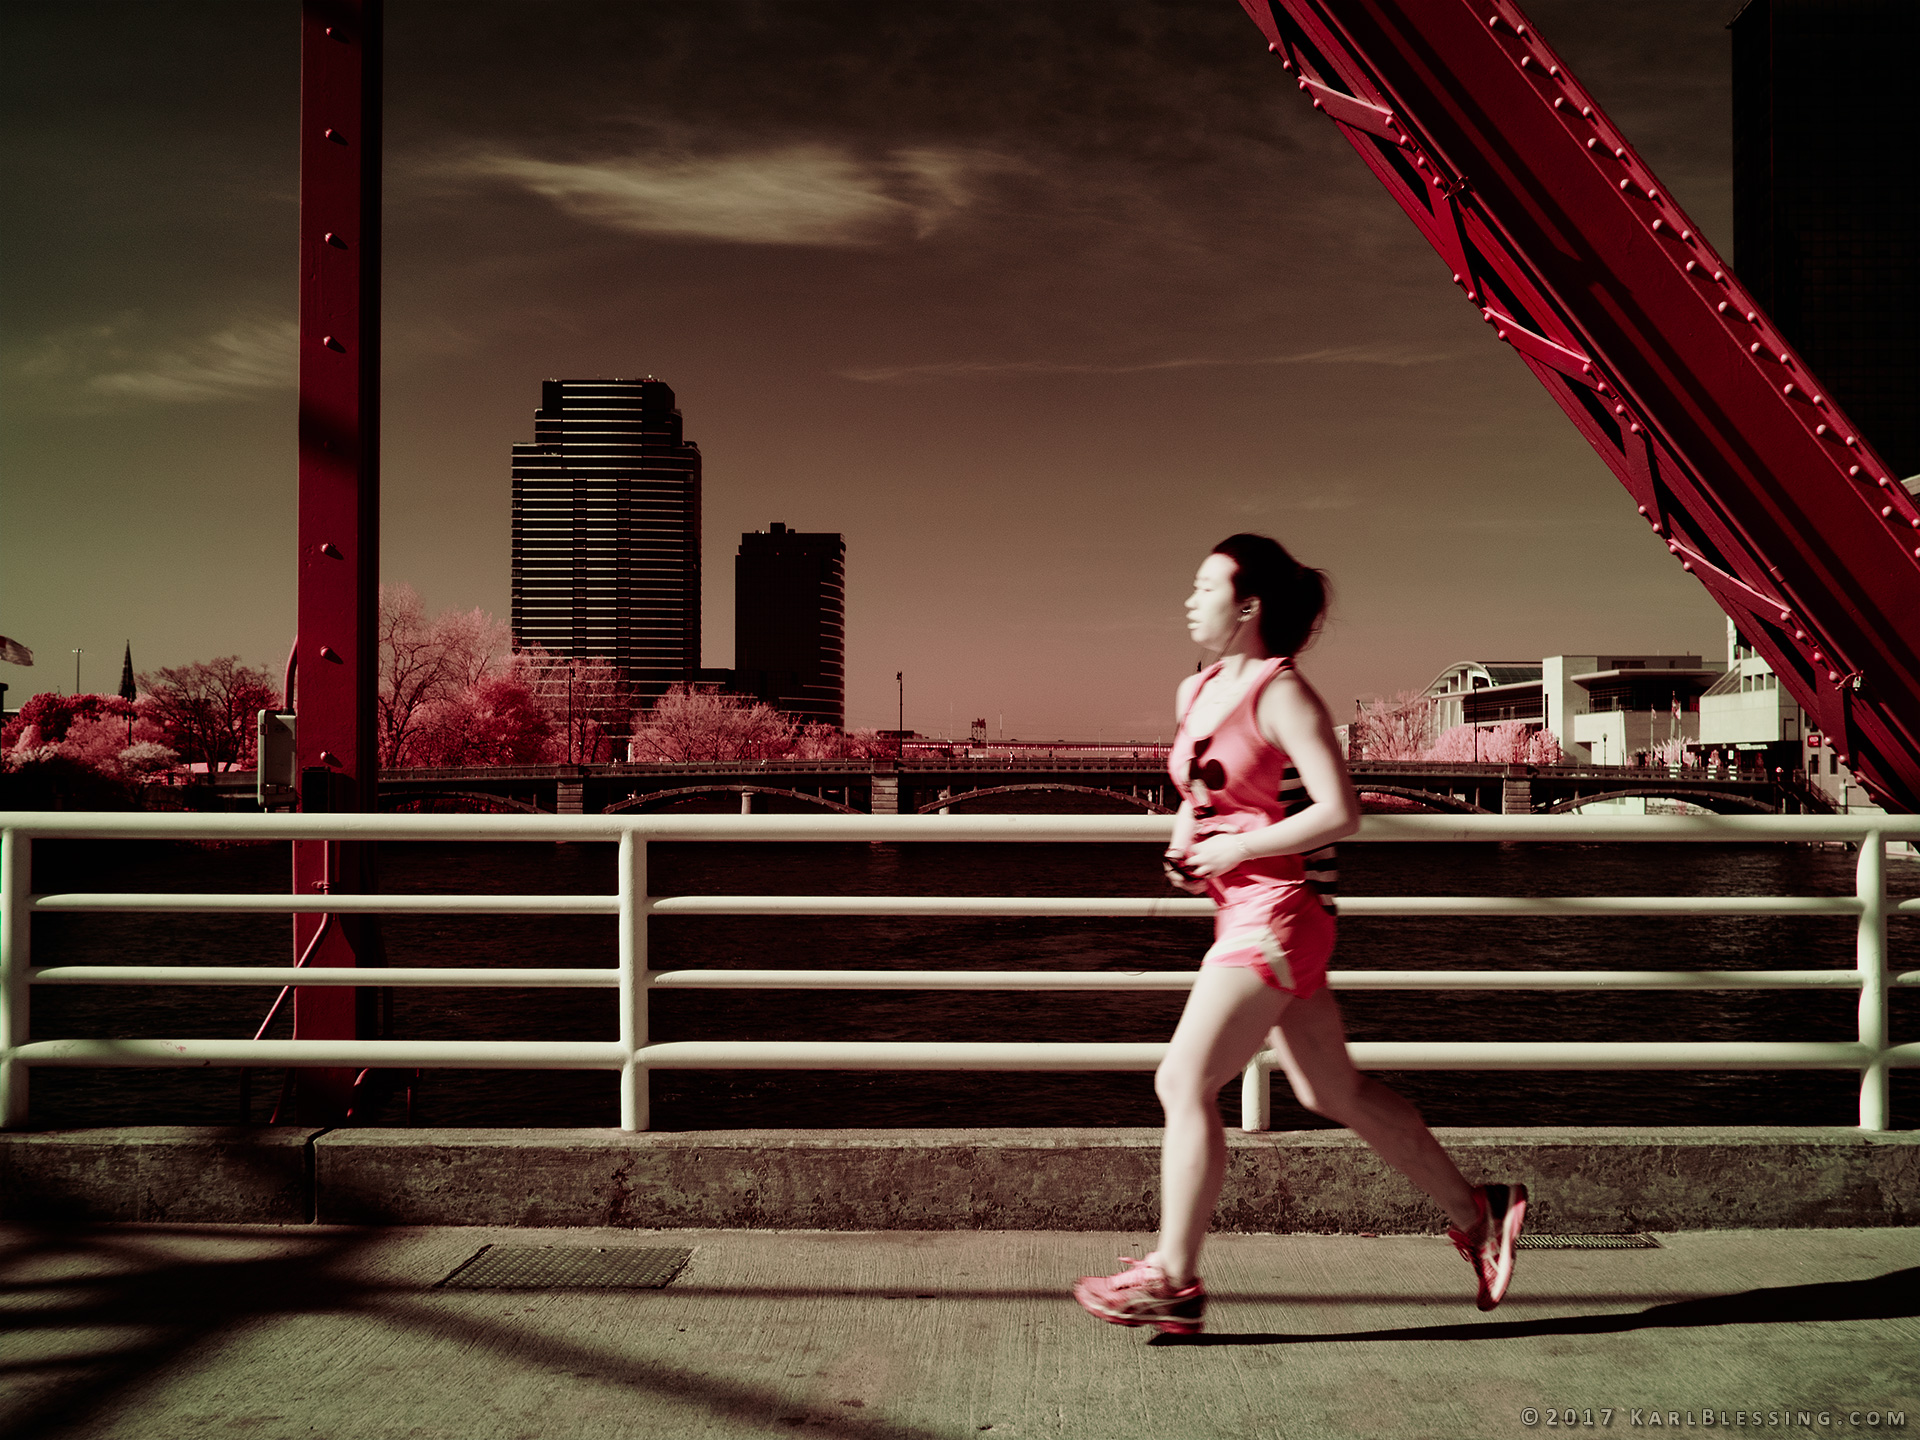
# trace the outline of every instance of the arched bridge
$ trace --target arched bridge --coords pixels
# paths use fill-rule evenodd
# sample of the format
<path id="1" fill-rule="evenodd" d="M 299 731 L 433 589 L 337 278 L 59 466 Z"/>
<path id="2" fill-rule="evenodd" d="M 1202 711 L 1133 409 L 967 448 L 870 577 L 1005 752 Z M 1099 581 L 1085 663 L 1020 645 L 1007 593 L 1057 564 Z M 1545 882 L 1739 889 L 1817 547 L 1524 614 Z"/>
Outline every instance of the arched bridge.
<path id="1" fill-rule="evenodd" d="M 636 810 L 703 797 L 757 808 L 798 806 L 837 813 L 927 813 L 1019 794 L 1103 798 L 1151 813 L 1167 813 L 1179 803 L 1161 759 L 1063 755 L 971 756 L 964 754 L 899 761 L 763 761 L 391 771 L 380 777 L 381 809 L 441 806 L 589 814 Z M 1351 767 L 1361 796 L 1390 797 L 1441 813 L 1563 813 L 1605 801 L 1634 797 L 1678 801 L 1720 813 L 1776 813 L 1827 809 L 1825 800 L 1798 777 L 1774 772 L 1716 772 L 1671 768 L 1360 762 Z"/>

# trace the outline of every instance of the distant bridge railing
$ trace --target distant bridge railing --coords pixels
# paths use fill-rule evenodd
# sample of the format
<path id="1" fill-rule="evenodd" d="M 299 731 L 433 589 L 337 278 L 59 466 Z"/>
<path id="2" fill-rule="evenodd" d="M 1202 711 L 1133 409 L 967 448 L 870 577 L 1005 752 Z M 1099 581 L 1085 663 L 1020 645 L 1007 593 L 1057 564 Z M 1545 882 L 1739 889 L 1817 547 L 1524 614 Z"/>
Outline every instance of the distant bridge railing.
<path id="1" fill-rule="evenodd" d="M 1193 918 L 1212 913 L 1206 899 L 870 896 L 649 896 L 646 852 L 650 841 L 1164 843 L 1167 817 L 752 815 L 695 816 L 90 814 L 0 812 L 0 1119 L 10 1128 L 28 1123 L 28 1074 L 33 1067 L 286 1067 L 617 1070 L 622 1128 L 647 1129 L 649 1072 L 666 1069 L 1151 1071 L 1166 1050 L 1162 1043 L 649 1042 L 648 997 L 656 989 L 776 989 L 1065 991 L 1186 990 L 1193 972 L 886 971 L 647 968 L 647 920 L 651 915 L 1030 916 Z M 1371 842 L 1850 842 L 1860 846 L 1853 894 L 1743 897 L 1344 897 L 1346 916 L 1827 915 L 1854 919 L 1857 963 L 1852 970 L 1572 970 L 1334 971 L 1334 989 L 1457 990 L 1858 990 L 1858 1036 L 1851 1042 L 1363 1042 L 1349 1047 L 1357 1066 L 1388 1070 L 1847 1070 L 1859 1074 L 1859 1126 L 1888 1128 L 1890 1068 L 1920 1065 L 1920 1043 L 1890 1043 L 1889 987 L 1920 985 L 1920 971 L 1889 974 L 1889 919 L 1920 912 L 1920 900 L 1892 904 L 1885 885 L 1886 841 L 1920 840 L 1920 817 L 1880 816 L 1373 816 L 1356 838 Z M 610 1042 L 245 1039 L 29 1039 L 30 990 L 37 985 L 561 987 L 617 989 L 620 1038 Z M 37 838 L 614 842 L 619 847 L 617 891 L 590 895 L 412 895 L 30 892 L 33 844 Z M 75 912 L 417 914 L 600 914 L 618 917 L 617 963 L 603 968 L 300 968 L 289 966 L 32 965 L 31 916 Z M 1250 1062 L 1241 1089 L 1244 1128 L 1269 1127 L 1271 1053 Z"/>

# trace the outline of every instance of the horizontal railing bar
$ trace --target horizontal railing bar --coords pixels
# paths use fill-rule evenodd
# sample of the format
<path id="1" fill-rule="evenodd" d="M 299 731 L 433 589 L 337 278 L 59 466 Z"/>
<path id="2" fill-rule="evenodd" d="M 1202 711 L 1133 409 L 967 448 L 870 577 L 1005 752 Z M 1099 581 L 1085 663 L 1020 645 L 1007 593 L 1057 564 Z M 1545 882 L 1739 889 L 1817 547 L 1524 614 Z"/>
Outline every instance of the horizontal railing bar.
<path id="1" fill-rule="evenodd" d="M 345 1067 L 489 1069 L 620 1069 L 624 1058 L 615 1043 L 379 1040 L 145 1040 L 87 1039 L 36 1041 L 12 1049 L 11 1058 L 27 1065 L 57 1067 Z M 643 1046 L 636 1056 L 648 1069 L 1120 1071 L 1154 1069 L 1167 1048 L 1164 1043 L 943 1042 L 826 1042 L 682 1041 Z M 1379 1070 L 1703 1070 L 1860 1069 L 1875 1057 L 1858 1042 L 1359 1042 L 1347 1047 L 1357 1067 Z M 1894 1067 L 1920 1066 L 1920 1042 L 1883 1051 L 1879 1059 Z M 1271 1067 L 1277 1057 L 1265 1051 L 1259 1058 Z"/>
<path id="2" fill-rule="evenodd" d="M 0 827 L 28 837 L 61 838 L 419 839 L 473 841 L 613 841 L 628 832 L 640 840 L 819 842 L 1165 842 L 1173 821 L 1171 816 L 911 815 L 543 815 L 258 814 L 51 812 L 0 812 Z M 1752 815 L 1615 816 L 1553 815 L 1376 815 L 1364 817 L 1356 841 L 1369 842 L 1496 841 L 1566 843 L 1593 841 L 1853 841 L 1877 831 L 1889 840 L 1920 840 L 1920 815 Z"/>
<path id="3" fill-rule="evenodd" d="M 615 967 L 578 969 L 483 967 L 385 967 L 109 966 L 61 965 L 29 971 L 31 983 L 51 985 L 202 986 L 296 986 L 301 987 L 354 986 L 472 988 L 618 988 L 619 978 Z"/>
<path id="4" fill-rule="evenodd" d="M 31 983 L 48 985 L 519 988 L 618 988 L 618 971 L 612 968 L 516 969 L 501 967 L 385 967 L 101 966 L 67 965 L 30 970 Z M 1029 991 L 1190 990 L 1195 971 L 1045 971 L 713 969 L 647 972 L 646 982 L 655 988 L 716 990 Z M 1342 970 L 1329 972 L 1329 984 L 1337 990 L 1559 990 L 1648 989 L 1667 990 L 1858 989 L 1862 981 L 1856 968 L 1840 970 L 1688 971 L 1441 970 L 1437 971 Z M 1920 987 L 1920 971 L 1889 978 L 1892 985 Z"/>
<path id="5" fill-rule="evenodd" d="M 647 909 L 655 915 L 1043 916 L 1183 918 L 1213 916 L 1216 906 L 1206 898 L 1160 897 L 1155 898 L 798 896 L 700 895 L 650 898 Z M 1863 904 L 1853 895 L 1822 896 L 1657 896 L 1653 897 L 1345 896 L 1338 902 L 1341 916 L 1497 915 L 1809 914 L 1859 915 Z"/>
<path id="6" fill-rule="evenodd" d="M 28 908 L 37 912 L 267 913 L 409 914 L 619 914 L 618 895 L 332 894 L 325 895 L 170 893 L 57 892 L 31 896 Z"/>
<path id="7" fill-rule="evenodd" d="M 11 1058 L 36 1067 L 343 1067 L 477 1069 L 621 1069 L 625 1057 L 616 1042 L 364 1040 L 122 1039 L 37 1040 L 12 1049 Z"/>
<path id="8" fill-rule="evenodd" d="M 797 896 L 702 895 L 649 898 L 647 910 L 658 915 L 1001 917 L 1206 918 L 1214 913 L 1213 901 L 1200 897 Z M 58 892 L 31 896 L 30 908 L 36 912 L 89 913 L 618 914 L 616 895 L 335 895 Z M 1343 897 L 1339 906 L 1344 917 L 1403 916 L 1859 915 L 1863 905 L 1856 896 L 1360 896 Z"/>

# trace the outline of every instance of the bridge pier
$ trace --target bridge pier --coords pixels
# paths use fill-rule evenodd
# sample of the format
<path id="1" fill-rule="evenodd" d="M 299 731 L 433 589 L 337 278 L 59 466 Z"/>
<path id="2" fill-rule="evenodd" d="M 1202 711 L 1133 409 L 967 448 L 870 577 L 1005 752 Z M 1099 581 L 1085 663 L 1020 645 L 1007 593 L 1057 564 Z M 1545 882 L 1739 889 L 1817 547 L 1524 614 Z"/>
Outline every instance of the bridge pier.
<path id="1" fill-rule="evenodd" d="M 882 772 L 877 766 L 872 775 L 870 812 L 875 815 L 899 813 L 899 777 L 896 771 Z"/>
<path id="2" fill-rule="evenodd" d="M 584 780 L 576 779 L 559 779 L 556 789 L 556 814 L 577 815 L 584 813 Z"/>
<path id="3" fill-rule="evenodd" d="M 1503 779 L 1501 797 L 1503 814 L 1532 814 L 1534 807 L 1531 780 L 1526 777 L 1516 778 L 1510 777 Z"/>

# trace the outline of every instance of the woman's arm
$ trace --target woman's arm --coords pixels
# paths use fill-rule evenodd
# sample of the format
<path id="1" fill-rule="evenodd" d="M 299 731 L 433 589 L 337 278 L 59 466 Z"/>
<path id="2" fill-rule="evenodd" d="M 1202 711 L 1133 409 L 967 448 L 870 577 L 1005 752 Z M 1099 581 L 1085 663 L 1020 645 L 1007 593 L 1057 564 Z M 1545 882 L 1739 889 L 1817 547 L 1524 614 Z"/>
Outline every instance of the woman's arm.
<path id="1" fill-rule="evenodd" d="M 1317 693 L 1294 671 L 1283 671 L 1268 684 L 1259 703 L 1258 722 L 1262 734 L 1286 753 L 1298 770 L 1311 802 L 1292 816 L 1243 834 L 1214 837 L 1195 846 L 1188 858 L 1190 868 L 1204 876 L 1223 874 L 1250 859 L 1274 855 L 1307 853 L 1352 834 L 1359 826 L 1359 807 L 1327 710 Z"/>

